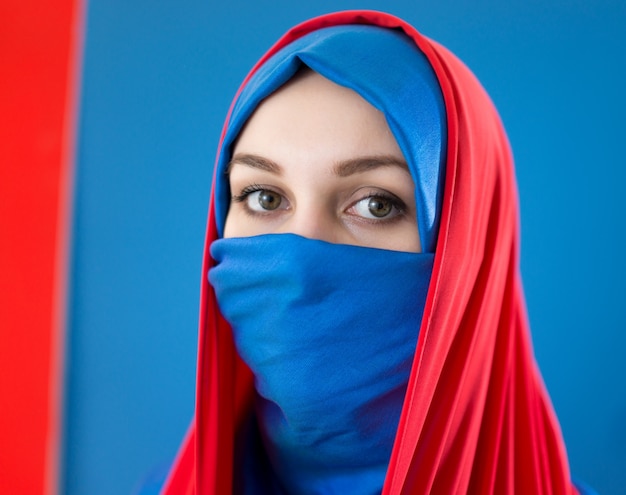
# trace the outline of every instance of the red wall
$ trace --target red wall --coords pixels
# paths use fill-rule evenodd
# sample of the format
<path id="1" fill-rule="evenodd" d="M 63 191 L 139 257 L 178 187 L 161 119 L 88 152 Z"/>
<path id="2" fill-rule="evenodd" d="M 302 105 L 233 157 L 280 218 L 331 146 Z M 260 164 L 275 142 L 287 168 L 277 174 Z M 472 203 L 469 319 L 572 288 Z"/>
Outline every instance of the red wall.
<path id="1" fill-rule="evenodd" d="M 57 481 L 60 434 L 62 355 L 70 200 L 77 94 L 83 13 L 81 0 L 2 0 L 0 7 L 0 203 L 0 493 L 27 494 L 57 493 Z"/>

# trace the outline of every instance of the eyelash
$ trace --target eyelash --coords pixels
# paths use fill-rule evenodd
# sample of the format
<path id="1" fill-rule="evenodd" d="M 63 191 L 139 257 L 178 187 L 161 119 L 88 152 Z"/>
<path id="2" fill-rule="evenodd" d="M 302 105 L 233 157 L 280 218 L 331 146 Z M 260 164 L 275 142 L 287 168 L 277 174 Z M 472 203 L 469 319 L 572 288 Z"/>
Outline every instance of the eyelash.
<path id="1" fill-rule="evenodd" d="M 389 217 L 383 217 L 378 220 L 371 218 L 362 217 L 358 215 L 355 215 L 363 221 L 372 224 L 377 225 L 388 224 L 400 220 L 407 208 L 404 202 L 396 196 L 390 193 L 378 190 L 373 190 L 368 192 L 351 204 L 350 209 L 355 208 L 358 203 L 374 198 L 381 199 L 390 203 L 395 212 L 396 213 Z"/>
<path id="2" fill-rule="evenodd" d="M 377 220 L 360 217 L 362 220 L 372 224 L 390 223 L 400 219 L 400 218 L 406 211 L 406 204 L 399 198 L 393 194 L 377 190 L 371 190 L 351 204 L 350 209 L 355 207 L 359 202 L 373 198 L 379 198 L 390 202 L 397 213 L 390 218 L 384 218 Z M 255 216 L 260 214 L 245 207 L 248 196 L 256 192 L 263 191 L 268 191 L 282 196 L 281 193 L 270 187 L 254 183 L 242 189 L 240 193 L 231 197 L 232 201 L 244 204 L 244 210 L 248 215 Z"/>
<path id="3" fill-rule="evenodd" d="M 233 202 L 237 202 L 241 203 L 245 202 L 250 194 L 261 191 L 269 191 L 282 196 L 282 194 L 275 190 L 270 187 L 261 185 L 256 183 L 254 183 L 242 189 L 238 195 L 233 195 L 231 199 Z"/>

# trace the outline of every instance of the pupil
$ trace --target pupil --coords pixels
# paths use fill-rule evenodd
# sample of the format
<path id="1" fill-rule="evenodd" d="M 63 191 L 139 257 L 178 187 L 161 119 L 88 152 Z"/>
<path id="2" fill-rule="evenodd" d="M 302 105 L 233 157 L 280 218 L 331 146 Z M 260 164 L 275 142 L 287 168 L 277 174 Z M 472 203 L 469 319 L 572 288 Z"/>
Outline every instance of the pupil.
<path id="1" fill-rule="evenodd" d="M 262 208 L 269 210 L 273 210 L 277 208 L 280 204 L 281 200 L 280 201 L 280 196 L 270 191 L 263 191 L 259 194 L 258 201 Z"/>
<path id="2" fill-rule="evenodd" d="M 377 217 L 381 218 L 386 216 L 390 213 L 392 208 L 391 203 L 387 200 L 380 198 L 370 198 L 368 204 L 368 208 L 371 214 Z"/>

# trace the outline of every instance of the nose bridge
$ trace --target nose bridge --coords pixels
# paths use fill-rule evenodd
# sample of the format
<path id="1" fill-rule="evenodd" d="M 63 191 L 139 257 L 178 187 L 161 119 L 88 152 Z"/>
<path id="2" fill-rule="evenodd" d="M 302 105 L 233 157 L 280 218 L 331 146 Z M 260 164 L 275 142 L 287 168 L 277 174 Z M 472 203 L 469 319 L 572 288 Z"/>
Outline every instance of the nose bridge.
<path id="1" fill-rule="evenodd" d="M 337 227 L 334 212 L 326 205 L 318 199 L 312 198 L 313 199 L 300 201 L 296 206 L 289 220 L 281 227 L 281 232 L 286 233 L 293 233 L 308 238 L 321 240 L 329 242 L 338 242 L 337 235 Z"/>

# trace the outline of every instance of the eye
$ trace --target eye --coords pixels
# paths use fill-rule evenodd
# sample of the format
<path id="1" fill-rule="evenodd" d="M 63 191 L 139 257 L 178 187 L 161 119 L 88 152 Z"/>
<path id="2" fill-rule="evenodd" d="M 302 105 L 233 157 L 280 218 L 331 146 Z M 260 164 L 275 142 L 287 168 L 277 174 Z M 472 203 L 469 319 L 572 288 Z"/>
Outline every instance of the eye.
<path id="1" fill-rule="evenodd" d="M 393 206 L 390 200 L 378 197 L 373 197 L 360 201 L 356 206 L 357 210 L 362 216 L 366 216 L 370 215 L 377 218 L 384 218 L 392 212 Z"/>
<path id="2" fill-rule="evenodd" d="M 402 208 L 398 200 L 380 195 L 371 195 L 356 202 L 353 207 L 354 210 L 357 215 L 366 219 L 377 220 L 394 217 L 401 212 Z"/>
<path id="3" fill-rule="evenodd" d="M 267 211 L 276 210 L 281 205 L 282 199 L 280 195 L 270 190 L 259 190 L 248 195 L 247 200 L 247 206 L 254 211 L 261 211 L 265 210 Z"/>
<path id="4" fill-rule="evenodd" d="M 280 209 L 286 209 L 287 205 L 282 195 L 278 192 L 255 185 L 244 188 L 240 194 L 232 198 L 233 201 L 243 203 L 245 207 L 249 212 L 258 213 L 265 213 Z"/>

